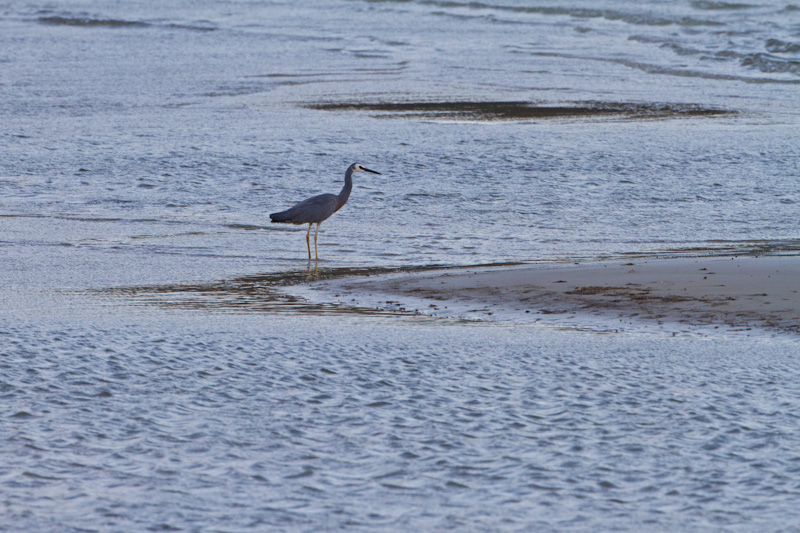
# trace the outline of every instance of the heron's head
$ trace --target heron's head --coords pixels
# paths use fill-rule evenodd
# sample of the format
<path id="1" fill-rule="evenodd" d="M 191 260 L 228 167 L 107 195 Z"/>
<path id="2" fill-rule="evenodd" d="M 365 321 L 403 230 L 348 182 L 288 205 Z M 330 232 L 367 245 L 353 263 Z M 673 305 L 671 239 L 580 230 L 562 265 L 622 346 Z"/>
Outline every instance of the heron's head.
<path id="1" fill-rule="evenodd" d="M 355 162 L 352 166 L 353 172 L 367 172 L 380 175 L 380 173 L 376 171 L 372 170 L 369 169 L 360 164 L 356 163 Z"/>

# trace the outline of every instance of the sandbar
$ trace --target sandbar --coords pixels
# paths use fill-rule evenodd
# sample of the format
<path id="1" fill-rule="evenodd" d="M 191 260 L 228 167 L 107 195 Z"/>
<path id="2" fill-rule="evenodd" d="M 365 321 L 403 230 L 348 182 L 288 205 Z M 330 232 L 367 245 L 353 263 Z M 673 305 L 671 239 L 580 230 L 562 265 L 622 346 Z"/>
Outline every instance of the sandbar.
<path id="1" fill-rule="evenodd" d="M 800 255 L 771 255 L 767 256 L 642 258 L 578 262 L 551 262 L 508 267 L 474 268 L 340 280 L 337 290 L 343 298 L 389 307 L 413 308 L 423 313 L 440 316 L 565 324 L 620 330 L 642 327 L 656 327 L 661 330 L 684 331 L 713 328 L 746 332 L 754 330 L 800 334 Z"/>
<path id="2" fill-rule="evenodd" d="M 707 117 L 713 116 L 735 114 L 734 111 L 691 104 L 582 101 L 545 104 L 521 101 L 337 101 L 335 102 L 317 102 L 305 104 L 306 108 L 329 111 L 363 111 L 370 112 L 374 118 L 411 118 L 431 120 L 486 121 L 509 120 L 576 119 L 606 118 L 617 119 L 652 119 L 681 118 L 702 116 Z"/>

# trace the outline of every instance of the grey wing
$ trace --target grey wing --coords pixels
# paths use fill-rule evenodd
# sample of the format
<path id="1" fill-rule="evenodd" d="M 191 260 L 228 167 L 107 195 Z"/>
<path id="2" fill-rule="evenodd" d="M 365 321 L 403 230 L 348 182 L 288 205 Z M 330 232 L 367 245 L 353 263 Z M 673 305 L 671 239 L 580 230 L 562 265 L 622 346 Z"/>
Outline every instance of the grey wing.
<path id="1" fill-rule="evenodd" d="M 335 211 L 337 203 L 337 197 L 332 194 L 322 194 L 305 200 L 299 203 L 287 210 L 279 213 L 269 215 L 273 222 L 284 222 L 296 224 L 314 223 L 323 221 L 330 217 Z"/>

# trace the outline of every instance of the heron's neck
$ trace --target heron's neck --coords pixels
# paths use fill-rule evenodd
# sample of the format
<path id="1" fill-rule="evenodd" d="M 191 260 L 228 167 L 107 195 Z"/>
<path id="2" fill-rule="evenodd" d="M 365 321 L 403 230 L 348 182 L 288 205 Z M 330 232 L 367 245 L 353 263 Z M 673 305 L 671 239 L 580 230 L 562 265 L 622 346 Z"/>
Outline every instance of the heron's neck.
<path id="1" fill-rule="evenodd" d="M 338 211 L 347 201 L 351 192 L 352 188 L 352 177 L 353 171 L 352 169 L 348 169 L 345 175 L 345 183 L 341 191 L 337 197 L 338 200 L 336 210 Z"/>

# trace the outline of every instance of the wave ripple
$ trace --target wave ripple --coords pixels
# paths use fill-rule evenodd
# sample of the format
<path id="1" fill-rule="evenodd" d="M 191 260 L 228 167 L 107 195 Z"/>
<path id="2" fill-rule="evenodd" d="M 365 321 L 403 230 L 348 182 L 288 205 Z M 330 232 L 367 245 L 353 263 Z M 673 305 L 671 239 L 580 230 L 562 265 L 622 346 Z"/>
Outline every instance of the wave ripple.
<path id="1" fill-rule="evenodd" d="M 786 358 L 781 344 L 759 344 L 757 359 L 741 350 L 741 340 L 684 340 L 666 357 L 665 340 L 519 330 L 509 339 L 504 329 L 414 326 L 412 331 L 392 325 L 307 321 L 291 330 L 261 320 L 253 330 L 224 321 L 187 323 L 164 315 L 148 328 L 4 328 L 0 384 L 6 413 L 0 420 L 3 506 L 0 529 L 94 529 L 99 524 L 111 529 L 271 528 L 312 530 L 354 527 L 433 530 L 469 528 L 607 529 L 638 530 L 649 524 L 672 530 L 732 526 L 750 529 L 780 529 L 799 520 L 793 471 L 797 459 L 796 414 L 800 409 L 797 358 Z"/>

